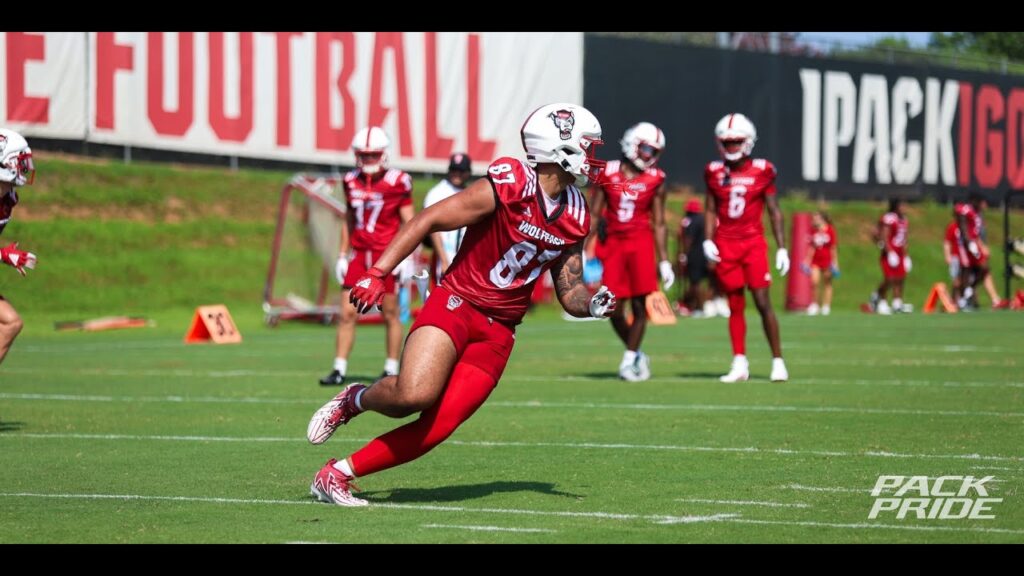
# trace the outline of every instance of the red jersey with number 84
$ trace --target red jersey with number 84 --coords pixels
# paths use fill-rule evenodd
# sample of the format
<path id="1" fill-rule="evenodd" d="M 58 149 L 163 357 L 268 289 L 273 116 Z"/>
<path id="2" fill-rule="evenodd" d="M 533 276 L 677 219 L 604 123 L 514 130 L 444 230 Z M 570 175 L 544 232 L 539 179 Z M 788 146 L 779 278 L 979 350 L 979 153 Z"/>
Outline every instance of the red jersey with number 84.
<path id="1" fill-rule="evenodd" d="M 509 157 L 502 157 L 491 163 L 487 175 L 494 189 L 496 200 L 495 211 L 486 219 L 468 227 L 461 246 L 442 283 L 457 298 L 463 298 L 489 317 L 509 325 L 520 323 L 528 308 L 535 281 L 554 264 L 563 253 L 586 237 L 590 227 L 589 213 L 583 194 L 574 186 L 567 187 L 551 214 L 547 213 L 536 171 L 525 162 Z M 457 306 L 462 303 L 450 299 L 449 306 Z"/>

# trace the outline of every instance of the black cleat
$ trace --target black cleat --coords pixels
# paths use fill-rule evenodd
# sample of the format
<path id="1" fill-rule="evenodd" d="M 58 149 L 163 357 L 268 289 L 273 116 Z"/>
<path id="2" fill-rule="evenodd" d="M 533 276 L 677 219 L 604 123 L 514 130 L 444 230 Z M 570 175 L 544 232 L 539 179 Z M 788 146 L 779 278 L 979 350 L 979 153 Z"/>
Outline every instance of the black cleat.
<path id="1" fill-rule="evenodd" d="M 345 376 L 341 374 L 339 370 L 333 370 L 331 373 L 324 377 L 319 380 L 319 384 L 325 386 L 339 386 L 344 384 L 345 380 Z"/>

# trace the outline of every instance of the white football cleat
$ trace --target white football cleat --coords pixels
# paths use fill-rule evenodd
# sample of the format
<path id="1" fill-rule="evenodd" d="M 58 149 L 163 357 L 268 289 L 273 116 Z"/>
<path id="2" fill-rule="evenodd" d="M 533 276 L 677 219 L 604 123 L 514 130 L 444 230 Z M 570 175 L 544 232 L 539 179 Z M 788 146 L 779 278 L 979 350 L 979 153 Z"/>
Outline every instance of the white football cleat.
<path id="1" fill-rule="evenodd" d="M 830 315 L 830 307 L 829 305 L 825 305 L 821 307 L 821 315 L 826 316 Z"/>
<path id="2" fill-rule="evenodd" d="M 717 298 L 715 301 L 717 309 L 719 316 L 725 318 L 729 318 L 731 315 L 731 311 L 728 303 L 726 298 Z"/>
<path id="3" fill-rule="evenodd" d="M 879 300 L 876 309 L 876 313 L 880 315 L 892 315 L 892 310 L 886 300 Z"/>
<path id="4" fill-rule="evenodd" d="M 635 363 L 620 365 L 618 373 L 621 379 L 632 382 L 638 382 L 643 380 L 638 364 L 634 362 Z"/>
<path id="5" fill-rule="evenodd" d="M 783 382 L 788 380 L 788 373 L 783 358 L 773 358 L 772 367 L 770 378 L 771 382 Z"/>
<path id="6" fill-rule="evenodd" d="M 645 354 L 638 351 L 637 360 L 637 366 L 641 380 L 647 380 L 651 377 L 650 364 L 650 358 Z"/>
<path id="7" fill-rule="evenodd" d="M 351 491 L 359 491 L 354 482 L 354 478 L 334 468 L 336 460 L 332 458 L 324 465 L 314 478 L 310 488 L 311 495 L 315 497 L 321 502 L 330 503 L 342 506 L 365 506 L 369 504 L 366 500 L 355 497 Z"/>
<path id="8" fill-rule="evenodd" d="M 356 383 L 348 386 L 314 413 L 307 426 L 307 438 L 311 444 L 321 444 L 331 437 L 339 426 L 343 425 L 362 412 L 356 407 L 355 398 L 358 393 L 367 388 L 365 385 Z"/>
<path id="9" fill-rule="evenodd" d="M 806 314 L 809 316 L 815 316 L 819 314 L 819 306 L 815 303 L 811 303 L 806 310 Z"/>
<path id="10" fill-rule="evenodd" d="M 749 363 L 745 356 L 739 355 L 734 357 L 731 368 L 729 373 L 720 377 L 720 382 L 730 383 L 749 380 Z"/>

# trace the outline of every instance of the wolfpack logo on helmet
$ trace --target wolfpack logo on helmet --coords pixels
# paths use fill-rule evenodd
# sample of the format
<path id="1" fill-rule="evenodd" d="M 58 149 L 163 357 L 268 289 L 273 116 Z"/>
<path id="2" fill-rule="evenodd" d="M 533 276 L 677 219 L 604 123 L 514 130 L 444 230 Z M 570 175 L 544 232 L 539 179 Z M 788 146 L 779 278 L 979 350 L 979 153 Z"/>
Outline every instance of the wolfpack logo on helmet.
<path id="1" fill-rule="evenodd" d="M 575 123 L 575 119 L 572 111 L 561 109 L 549 114 L 549 119 L 550 117 L 560 132 L 560 138 L 563 140 L 569 140 L 571 137 L 571 133 Z"/>

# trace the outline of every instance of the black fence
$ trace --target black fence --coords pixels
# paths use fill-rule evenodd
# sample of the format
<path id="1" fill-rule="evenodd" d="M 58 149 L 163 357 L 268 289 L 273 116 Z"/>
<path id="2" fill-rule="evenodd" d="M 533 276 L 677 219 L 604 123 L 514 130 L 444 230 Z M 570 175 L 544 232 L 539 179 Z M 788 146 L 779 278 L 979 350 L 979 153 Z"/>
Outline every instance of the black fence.
<path id="1" fill-rule="evenodd" d="M 1024 77 L 937 67 L 920 67 L 848 60 L 778 55 L 589 35 L 585 37 L 584 102 L 601 120 L 607 143 L 604 157 L 618 154 L 617 140 L 628 126 L 646 119 L 665 131 L 668 145 L 660 164 L 671 182 L 703 189 L 702 176 L 705 163 L 719 158 L 713 133 L 716 122 L 731 111 L 745 113 L 759 129 L 754 156 L 768 158 L 778 166 L 780 191 L 801 189 L 812 195 L 832 198 L 933 197 L 943 200 L 962 197 L 968 189 L 978 189 L 998 204 L 1009 190 L 1024 190 Z"/>

